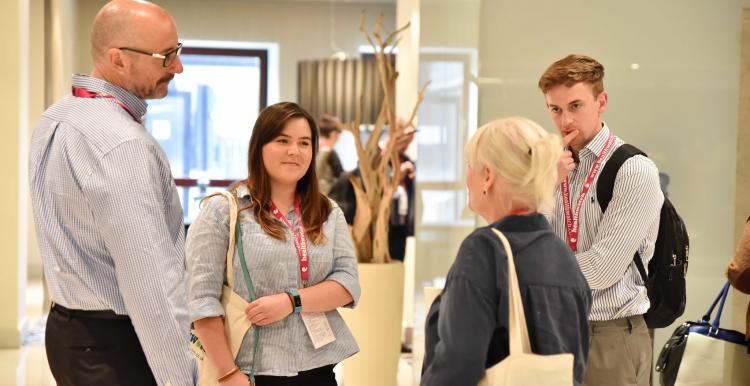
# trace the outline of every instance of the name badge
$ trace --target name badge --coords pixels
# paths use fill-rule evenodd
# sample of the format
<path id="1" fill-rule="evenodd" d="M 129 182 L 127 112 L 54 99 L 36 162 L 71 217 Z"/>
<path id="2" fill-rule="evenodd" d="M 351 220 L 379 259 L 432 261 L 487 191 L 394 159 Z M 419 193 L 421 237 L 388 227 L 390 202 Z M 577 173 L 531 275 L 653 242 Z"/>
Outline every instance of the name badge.
<path id="1" fill-rule="evenodd" d="M 330 325 L 325 313 L 320 312 L 316 313 L 306 313 L 304 312 L 300 314 L 315 349 L 322 347 L 332 342 L 336 339 Z"/>

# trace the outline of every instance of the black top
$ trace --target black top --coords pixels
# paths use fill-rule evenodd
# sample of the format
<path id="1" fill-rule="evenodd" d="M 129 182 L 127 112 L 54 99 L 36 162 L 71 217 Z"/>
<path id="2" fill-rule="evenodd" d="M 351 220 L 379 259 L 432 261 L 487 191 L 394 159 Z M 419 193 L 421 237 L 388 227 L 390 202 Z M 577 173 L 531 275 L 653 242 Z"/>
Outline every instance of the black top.
<path id="1" fill-rule="evenodd" d="M 538 354 L 572 353 L 575 358 L 574 377 L 577 385 L 582 382 L 585 371 L 588 349 L 588 315 L 591 308 L 591 292 L 572 252 L 552 231 L 544 216 L 537 214 L 528 216 L 509 216 L 489 226 L 477 229 L 465 239 L 449 272 L 444 290 L 432 305 L 427 317 L 425 329 L 426 346 L 421 386 L 450 385 L 476 385 L 484 375 L 485 368 L 491 367 L 509 354 L 507 257 L 501 242 L 491 227 L 502 231 L 509 240 L 513 252 L 530 339 L 532 351 Z"/>

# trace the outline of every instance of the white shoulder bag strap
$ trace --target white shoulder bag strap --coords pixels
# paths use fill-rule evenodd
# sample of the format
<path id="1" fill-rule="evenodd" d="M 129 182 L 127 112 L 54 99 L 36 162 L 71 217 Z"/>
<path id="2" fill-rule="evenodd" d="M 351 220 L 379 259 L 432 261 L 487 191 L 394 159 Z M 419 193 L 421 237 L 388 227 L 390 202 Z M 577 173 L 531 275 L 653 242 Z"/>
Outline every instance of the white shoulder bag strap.
<path id="1" fill-rule="evenodd" d="M 235 250 L 235 242 L 236 244 L 235 235 L 236 224 L 238 217 L 238 212 L 237 203 L 232 193 L 228 191 L 221 191 L 220 194 L 225 197 L 229 205 L 229 216 L 230 220 L 229 227 L 229 244 L 226 256 L 226 268 L 228 285 L 233 291 L 234 289 L 233 257 Z"/>
<path id="2" fill-rule="evenodd" d="M 509 300 L 509 345 L 510 355 L 525 353 L 531 353 L 531 347 L 520 290 L 518 279 L 515 267 L 513 254 L 509 243 L 504 234 L 496 229 L 492 229 L 496 234 L 503 244 L 507 256 L 508 266 Z"/>

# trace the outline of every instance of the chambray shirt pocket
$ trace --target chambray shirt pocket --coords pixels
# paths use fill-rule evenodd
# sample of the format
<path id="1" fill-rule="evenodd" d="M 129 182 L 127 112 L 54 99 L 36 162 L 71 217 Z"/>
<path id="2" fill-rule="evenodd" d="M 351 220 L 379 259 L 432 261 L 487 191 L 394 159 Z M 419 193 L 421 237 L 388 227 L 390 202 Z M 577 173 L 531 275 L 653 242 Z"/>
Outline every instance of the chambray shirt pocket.
<path id="1" fill-rule="evenodd" d="M 244 253 L 249 273 L 254 285 L 255 292 L 258 297 L 266 296 L 287 291 L 290 279 L 290 254 L 296 254 L 289 240 L 285 241 L 277 240 L 265 234 L 259 224 L 254 221 L 243 221 L 241 225 L 243 234 L 243 241 Z M 238 256 L 235 256 L 235 275 L 239 283 L 244 283 L 244 279 Z M 249 300 L 249 295 L 245 289 L 245 293 Z"/>

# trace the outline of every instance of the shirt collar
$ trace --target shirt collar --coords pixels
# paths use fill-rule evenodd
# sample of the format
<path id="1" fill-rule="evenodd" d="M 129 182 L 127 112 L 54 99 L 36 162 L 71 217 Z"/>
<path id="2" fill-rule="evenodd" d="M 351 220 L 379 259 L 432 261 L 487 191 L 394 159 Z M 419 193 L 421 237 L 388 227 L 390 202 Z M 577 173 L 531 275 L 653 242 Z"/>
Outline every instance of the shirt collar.
<path id="1" fill-rule="evenodd" d="M 251 200 L 251 196 L 250 192 L 246 183 L 242 183 L 237 186 L 234 190 L 234 194 L 238 197 L 244 199 Z M 287 214 L 292 213 L 294 213 L 294 206 L 290 207 Z"/>
<path id="2" fill-rule="evenodd" d="M 147 110 L 147 105 L 145 101 L 126 90 L 120 87 L 101 79 L 95 78 L 87 75 L 75 74 L 72 79 L 72 83 L 73 87 L 83 88 L 89 91 L 107 94 L 114 97 L 125 105 L 131 113 L 141 121 Z"/>
<path id="3" fill-rule="evenodd" d="M 491 224 L 491 227 L 501 230 L 511 232 L 516 231 L 520 232 L 537 230 L 542 229 L 550 229 L 550 226 L 544 215 L 537 213 L 526 215 L 513 215 L 505 217 Z"/>
<path id="4" fill-rule="evenodd" d="M 587 149 L 596 157 L 603 149 L 610 134 L 610 131 L 605 123 L 603 123 L 603 127 L 599 132 L 584 148 Z"/>

